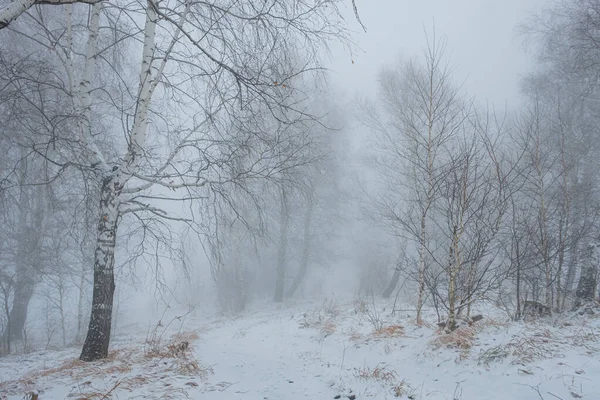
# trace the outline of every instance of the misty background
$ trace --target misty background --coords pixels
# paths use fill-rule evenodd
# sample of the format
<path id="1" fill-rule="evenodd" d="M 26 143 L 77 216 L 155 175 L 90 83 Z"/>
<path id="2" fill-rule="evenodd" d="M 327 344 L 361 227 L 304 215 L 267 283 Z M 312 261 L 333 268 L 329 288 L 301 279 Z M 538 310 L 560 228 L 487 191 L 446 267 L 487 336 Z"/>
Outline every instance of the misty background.
<path id="1" fill-rule="evenodd" d="M 99 15 L 100 28 L 98 67 L 87 75 L 90 48 L 87 30 L 93 28 L 94 14 L 86 4 L 74 4 L 66 9 L 37 5 L 0 32 L 0 106 L 5 133 L 1 136 L 0 187 L 0 327 L 5 354 L 30 347 L 59 347 L 84 341 L 93 310 L 105 310 L 92 301 L 93 283 L 102 281 L 102 268 L 114 263 L 114 303 L 110 314 L 98 316 L 98 330 L 113 335 L 153 323 L 164 315 L 190 311 L 196 316 L 239 315 L 245 311 L 296 303 L 381 297 L 401 299 L 419 314 L 422 307 L 435 308 L 439 321 L 450 325 L 478 304 L 493 304 L 517 319 L 528 300 L 559 313 L 597 297 L 596 221 L 598 206 L 596 167 L 596 64 L 579 59 L 574 48 L 586 39 L 577 28 L 560 37 L 560 24 L 590 14 L 575 4 L 537 0 L 481 1 L 357 1 L 358 21 L 350 1 L 339 3 L 339 13 L 320 15 L 331 37 L 300 37 L 275 24 L 272 37 L 253 36 L 231 22 L 230 32 L 208 44 L 211 52 L 227 54 L 216 68 L 187 62 L 201 54 L 196 42 L 180 45 L 181 27 L 172 21 L 185 14 L 175 2 L 157 17 L 158 43 L 148 47 L 142 29 L 146 12 L 136 7 L 126 19 L 109 6 Z M 130 196 L 111 210 L 115 193 Z M 99 255 L 110 241 L 115 254 Z M 173 61 L 163 70 L 158 67 L 162 59 Z M 423 85 L 431 83 L 430 103 Z M 301 21 L 308 29 L 319 30 L 309 21 Z"/>

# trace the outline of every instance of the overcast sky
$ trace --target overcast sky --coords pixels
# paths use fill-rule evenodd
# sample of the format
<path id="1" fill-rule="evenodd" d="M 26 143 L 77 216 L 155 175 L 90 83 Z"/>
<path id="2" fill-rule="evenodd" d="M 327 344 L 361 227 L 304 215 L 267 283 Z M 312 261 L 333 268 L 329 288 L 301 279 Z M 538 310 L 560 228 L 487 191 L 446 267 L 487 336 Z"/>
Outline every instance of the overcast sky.
<path id="1" fill-rule="evenodd" d="M 518 101 L 518 80 L 532 65 L 532 57 L 526 53 L 522 46 L 523 38 L 518 36 L 515 27 L 526 20 L 531 13 L 539 11 L 547 4 L 549 0 L 357 0 L 360 15 L 367 28 L 367 33 L 354 35 L 361 49 L 354 57 L 340 49 L 335 50 L 331 65 L 334 72 L 334 82 L 349 94 L 360 93 L 371 97 L 375 94 L 377 73 L 380 67 L 397 59 L 400 55 L 408 58 L 419 54 L 426 42 L 424 28 L 431 32 L 434 20 L 437 36 L 446 35 L 452 63 L 455 67 L 457 83 L 466 80 L 465 87 L 470 94 L 482 101 L 488 100 L 502 107 L 506 101 L 511 109 Z M 354 29 L 361 29 L 349 15 L 348 19 Z"/>

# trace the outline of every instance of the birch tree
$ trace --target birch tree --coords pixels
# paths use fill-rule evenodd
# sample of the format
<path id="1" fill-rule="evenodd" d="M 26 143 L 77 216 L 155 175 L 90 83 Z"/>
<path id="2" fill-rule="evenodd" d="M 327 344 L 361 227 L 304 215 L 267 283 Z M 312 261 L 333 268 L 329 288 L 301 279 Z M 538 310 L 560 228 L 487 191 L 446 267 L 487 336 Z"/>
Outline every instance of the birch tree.
<path id="1" fill-rule="evenodd" d="M 504 134 L 502 125 L 493 127 L 489 117 L 484 118 L 473 116 L 470 123 L 464 123 L 462 136 L 454 141 L 455 145 L 449 156 L 448 171 L 440 185 L 441 194 L 438 201 L 434 204 L 434 219 L 446 222 L 438 224 L 441 235 L 440 241 L 445 244 L 448 250 L 445 257 L 441 257 L 444 251 L 434 253 L 433 258 L 446 276 L 447 286 L 447 296 L 443 295 L 439 287 L 432 287 L 433 296 L 438 296 L 438 303 L 443 305 L 448 311 L 447 328 L 455 330 L 457 317 L 464 313 L 469 317 L 472 305 L 477 301 L 482 300 L 498 289 L 503 279 L 503 272 L 497 267 L 498 243 L 496 237 L 502 225 L 506 211 L 509 205 L 510 194 L 508 184 L 511 177 L 511 165 L 500 151 L 498 138 Z"/>
<path id="2" fill-rule="evenodd" d="M 382 70 L 379 76 L 379 100 L 381 104 L 380 113 L 373 107 L 365 109 L 364 123 L 376 133 L 377 168 L 383 180 L 383 192 L 376 202 L 377 213 L 401 236 L 415 242 L 418 254 L 417 281 L 418 286 L 417 301 L 417 322 L 421 324 L 421 311 L 426 297 L 426 285 L 425 281 L 431 250 L 430 243 L 431 207 L 439 195 L 439 186 L 443 177 L 444 147 L 451 138 L 457 134 L 464 120 L 464 102 L 457 87 L 452 84 L 451 69 L 445 56 L 446 41 L 433 36 L 425 50 L 423 63 L 412 61 Z"/>
<path id="3" fill-rule="evenodd" d="M 69 5 L 57 10 L 57 18 L 46 20 L 41 8 L 35 7 L 11 25 L 38 46 L 52 51 L 55 79 L 40 83 L 66 94 L 70 104 L 69 124 L 52 136 L 40 137 L 30 147 L 38 154 L 43 154 L 60 174 L 73 167 L 91 174 L 99 193 L 91 318 L 80 359 L 90 361 L 107 357 L 113 312 L 115 249 L 119 241 L 119 227 L 125 219 L 141 220 L 152 218 L 181 222 L 201 232 L 197 224 L 207 215 L 198 215 L 193 206 L 179 216 L 165 211 L 161 205 L 166 199 L 183 204 L 200 203 L 228 193 L 257 179 L 281 179 L 283 171 L 296 166 L 298 150 L 291 145 L 293 126 L 314 118 L 304 112 L 291 78 L 307 72 L 320 70 L 319 57 L 330 39 L 347 39 L 336 0 L 322 0 L 310 5 L 294 0 L 262 3 L 232 1 L 221 4 L 149 0 L 141 6 L 97 1 L 91 6 Z M 229 166 L 242 156 L 247 162 L 232 176 Z M 118 54 L 123 51 L 140 55 L 135 62 L 123 60 Z M 50 155 L 44 150 L 52 146 L 61 150 Z M 88 19 L 82 7 L 91 8 Z M 32 35 L 30 29 L 37 29 L 41 34 Z M 144 18 L 142 26 L 132 22 Z M 131 89 L 135 80 L 138 89 Z"/>

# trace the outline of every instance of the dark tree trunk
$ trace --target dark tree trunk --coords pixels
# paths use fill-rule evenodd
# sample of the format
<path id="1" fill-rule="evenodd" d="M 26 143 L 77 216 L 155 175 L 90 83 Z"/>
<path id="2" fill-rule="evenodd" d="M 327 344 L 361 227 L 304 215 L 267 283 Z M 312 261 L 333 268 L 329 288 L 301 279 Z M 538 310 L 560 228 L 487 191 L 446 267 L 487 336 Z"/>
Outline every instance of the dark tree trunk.
<path id="1" fill-rule="evenodd" d="M 576 298 L 574 307 L 578 307 L 586 303 L 594 301 L 597 283 L 597 267 L 596 265 L 597 261 L 596 252 L 597 250 L 594 245 L 588 246 L 585 263 L 581 270 L 581 274 L 575 294 Z"/>
<path id="2" fill-rule="evenodd" d="M 384 299 L 388 299 L 396 288 L 400 278 L 401 272 L 401 266 L 399 262 L 398 262 L 395 267 L 393 275 L 388 285 L 382 294 L 382 295 Z"/>
<path id="3" fill-rule="evenodd" d="M 520 250 L 519 239 L 514 241 L 516 255 L 515 253 L 516 259 L 516 308 L 517 308 L 515 317 L 518 321 L 522 316 L 521 312 L 522 308 L 521 307 L 521 267 L 522 269 L 521 260 L 521 255 Z"/>
<path id="4" fill-rule="evenodd" d="M 107 357 L 110 339 L 111 330 L 114 293 L 115 289 L 114 274 L 114 258 L 116 241 L 119 198 L 122 185 L 109 178 L 104 181 L 101 192 L 100 207 L 94 263 L 94 273 L 92 306 L 90 320 L 87 334 L 80 357 L 81 361 L 93 361 Z"/>
<path id="5" fill-rule="evenodd" d="M 584 266 L 581 271 L 581 275 L 576 291 L 576 303 L 579 305 L 585 302 L 592 301 L 594 298 L 597 284 L 596 279 L 596 266 Z"/>
<path id="6" fill-rule="evenodd" d="M 35 282 L 28 278 L 17 279 L 15 287 L 14 299 L 10 313 L 9 319 L 10 323 L 7 328 L 4 334 L 4 342 L 13 344 L 17 341 L 21 341 L 23 338 L 23 334 L 28 312 L 28 306 L 34 292 Z"/>
<path id="7" fill-rule="evenodd" d="M 302 256 L 299 273 L 295 278 L 288 292 L 288 297 L 292 297 L 295 293 L 304 279 L 306 275 L 308 268 L 310 252 L 310 241 L 312 220 L 314 205 L 312 199 L 308 202 L 304 220 L 303 235 L 303 247 Z"/>
<path id="8" fill-rule="evenodd" d="M 582 225 L 582 212 L 585 208 L 582 202 L 582 196 L 584 192 L 580 186 L 578 169 L 575 169 L 571 177 L 573 180 L 571 184 L 573 196 L 573 201 L 570 233 L 568 241 L 568 252 L 567 270 L 561 307 L 564 311 L 566 308 L 567 300 L 572 300 L 574 292 L 573 289 L 579 264 L 579 259 L 581 248 L 580 237 L 580 233 L 584 231 L 585 222 Z"/>
<path id="9" fill-rule="evenodd" d="M 9 323 L 3 335 L 3 341 L 8 344 L 10 353 L 10 344 L 23 340 L 23 335 L 28 313 L 28 307 L 34 292 L 36 284 L 41 280 L 42 268 L 42 239 L 44 226 L 46 200 L 44 187 L 39 186 L 34 193 L 22 187 L 19 199 L 20 205 L 20 212 L 17 263 L 14 299 L 8 319 Z M 26 185 L 23 180 L 21 185 Z"/>
<path id="10" fill-rule="evenodd" d="M 281 194 L 280 225 L 280 232 L 278 253 L 277 262 L 277 276 L 274 299 L 275 302 L 282 302 L 284 294 L 285 278 L 286 255 L 287 247 L 287 238 L 289 227 L 289 218 L 290 220 L 288 201 L 286 190 L 287 189 L 283 188 Z"/>

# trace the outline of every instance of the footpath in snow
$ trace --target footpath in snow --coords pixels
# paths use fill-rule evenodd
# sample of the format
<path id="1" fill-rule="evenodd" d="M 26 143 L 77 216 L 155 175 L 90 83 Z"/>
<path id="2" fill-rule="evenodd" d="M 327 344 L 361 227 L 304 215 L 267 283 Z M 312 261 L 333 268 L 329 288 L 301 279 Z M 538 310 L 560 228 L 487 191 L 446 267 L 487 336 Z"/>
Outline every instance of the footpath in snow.
<path id="1" fill-rule="evenodd" d="M 364 303 L 340 304 L 327 302 L 315 307 L 297 307 L 251 313 L 237 318 L 198 322 L 191 316 L 163 321 L 143 337 L 118 335 L 113 341 L 110 359 L 94 363 L 84 363 L 77 360 L 79 348 L 7 356 L 0 359 L 0 399 L 29 399 L 36 390 L 39 400 L 62 399 L 212 399 L 219 400 L 370 399 L 497 400 L 516 399 L 600 399 L 600 320 L 591 316 L 570 315 L 529 323 L 516 323 L 486 316 L 471 326 L 465 325 L 450 335 L 437 332 L 437 326 L 415 326 L 413 313 L 398 311 L 393 314 L 383 306 Z"/>

